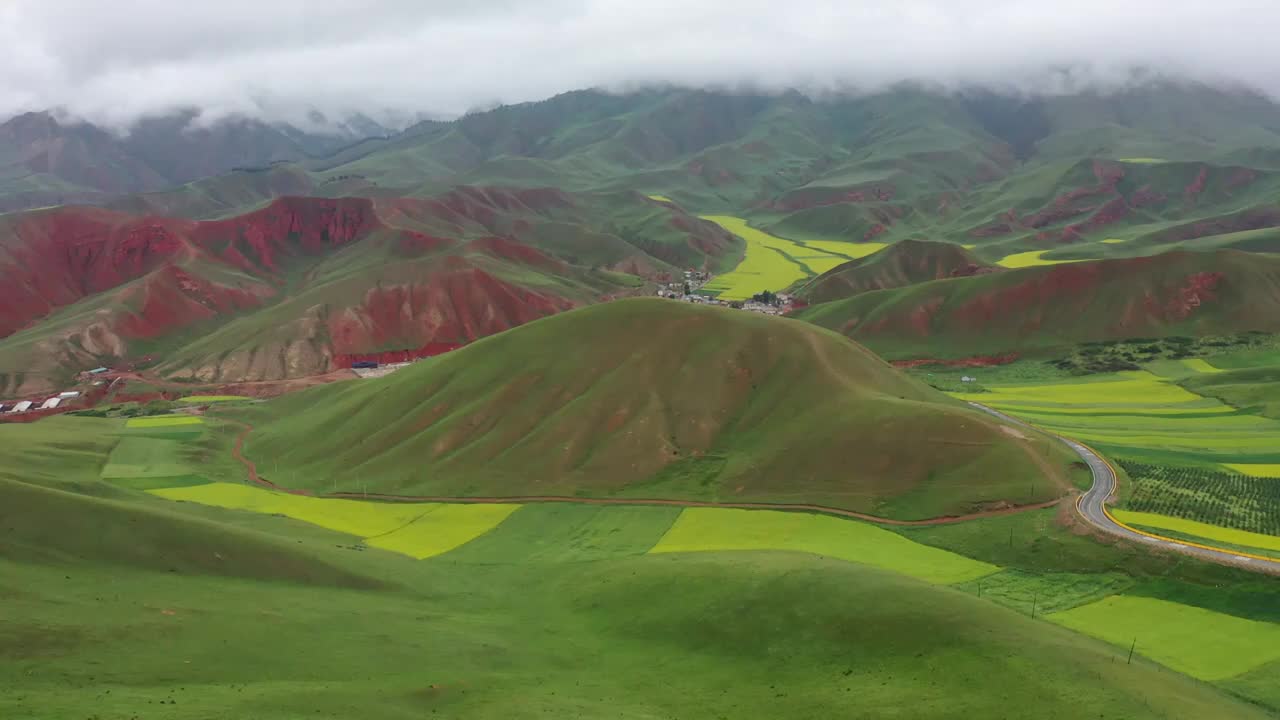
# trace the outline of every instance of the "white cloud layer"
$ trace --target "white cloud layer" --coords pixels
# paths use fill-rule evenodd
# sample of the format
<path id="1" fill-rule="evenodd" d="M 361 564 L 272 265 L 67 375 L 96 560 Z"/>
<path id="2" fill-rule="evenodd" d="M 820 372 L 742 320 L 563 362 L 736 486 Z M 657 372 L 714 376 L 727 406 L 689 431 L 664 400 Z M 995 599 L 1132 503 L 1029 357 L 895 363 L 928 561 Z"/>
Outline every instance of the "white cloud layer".
<path id="1" fill-rule="evenodd" d="M 140 116 L 194 106 L 215 117 L 233 113 L 297 121 L 311 106 L 333 115 L 362 110 L 376 117 L 386 110 L 451 115 L 482 105 L 540 99 L 563 91 L 594 86 L 622 88 L 645 84 L 872 89 L 907 79 L 1050 92 L 1081 85 L 1108 87 L 1125 82 L 1134 67 L 1195 80 L 1241 84 L 1280 96 L 1280 3 L 1275 0 L 884 0 L 535 0 L 218 0 L 212 3 L 165 0 L 0 0 L 0 119 L 22 111 L 55 108 L 104 124 L 123 126 Z"/>

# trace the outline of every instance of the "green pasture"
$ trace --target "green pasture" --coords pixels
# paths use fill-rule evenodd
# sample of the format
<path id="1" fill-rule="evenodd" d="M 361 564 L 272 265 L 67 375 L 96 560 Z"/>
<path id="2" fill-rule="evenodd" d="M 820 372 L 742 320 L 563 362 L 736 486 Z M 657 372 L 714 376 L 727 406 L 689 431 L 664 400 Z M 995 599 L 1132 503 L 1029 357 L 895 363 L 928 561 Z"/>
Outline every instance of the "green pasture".
<path id="1" fill-rule="evenodd" d="M 443 556 L 441 560 L 465 563 L 496 564 L 535 562 L 573 562 L 645 554 L 660 540 L 681 513 L 679 507 L 603 506 L 567 503 L 535 503 L 522 506 L 496 527 Z"/>
<path id="2" fill-rule="evenodd" d="M 199 477 L 201 469 L 193 454 L 194 449 L 181 437 L 150 436 L 128 433 L 121 437 L 101 470 L 101 477 L 116 484 L 141 489 L 159 488 L 202 483 Z"/>
<path id="3" fill-rule="evenodd" d="M 1280 626 L 1157 599 L 1116 595 L 1094 603 L 1048 616 L 1051 621 L 1100 638 L 1123 648 L 1134 645 L 1136 652 L 1186 674 L 1208 681 L 1224 680 L 1247 672 L 1266 663 L 1280 659 Z"/>
<path id="4" fill-rule="evenodd" d="M 1123 642 L 1112 646 L 1047 621 L 1091 607 L 1115 592 L 1205 614 L 1236 635 L 1241 621 L 1268 639 L 1276 594 L 1233 571 L 1148 554 L 1141 548 L 1102 545 L 1058 526 L 1052 509 L 948 526 L 885 529 L 861 522 L 811 514 L 655 506 L 391 504 L 294 496 L 227 482 L 133 494 L 97 479 L 109 456 L 139 464 L 185 457 L 122 439 L 172 441 L 106 418 L 55 418 L 48 430 L 0 426 L 0 475 L 22 470 L 34 456 L 57 468 L 60 484 L 44 487 L 0 478 L 0 595 L 6 611 L 0 615 L 0 716 L 22 720 L 127 716 L 159 708 L 158 717 L 189 719 L 232 716 L 290 719 L 303 716 L 531 718 L 545 716 L 639 718 L 893 716 L 909 706 L 912 718 L 1114 715 L 1130 718 L 1266 717 L 1267 711 L 1149 662 L 1195 664 L 1202 647 L 1165 642 L 1162 656 L 1142 646 L 1134 665 L 1125 665 Z M 1249 673 L 1213 679 L 1254 701 L 1269 703 L 1280 691 L 1256 647 L 1246 646 Z M 212 422 L 186 448 L 226 456 L 233 433 Z M 1152 621 L 1151 636 L 1177 635 L 1181 627 Z M 209 472 L 224 472 L 217 457 L 208 457 Z M 115 492 L 111 500 L 81 492 Z"/>
<path id="5" fill-rule="evenodd" d="M 179 399 L 179 402 L 200 404 L 209 403 L 221 403 L 249 400 L 253 399 L 245 396 L 225 395 L 191 395 Z"/>
<path id="6" fill-rule="evenodd" d="M 651 553 L 697 552 L 735 550 L 789 550 L 837 558 L 890 570 L 933 583 L 946 584 L 962 582 L 995 572 L 996 567 L 957 555 L 914 543 L 892 532 L 869 524 L 814 514 L 709 508 L 690 508 L 684 510 L 673 526 L 652 549 Z"/>

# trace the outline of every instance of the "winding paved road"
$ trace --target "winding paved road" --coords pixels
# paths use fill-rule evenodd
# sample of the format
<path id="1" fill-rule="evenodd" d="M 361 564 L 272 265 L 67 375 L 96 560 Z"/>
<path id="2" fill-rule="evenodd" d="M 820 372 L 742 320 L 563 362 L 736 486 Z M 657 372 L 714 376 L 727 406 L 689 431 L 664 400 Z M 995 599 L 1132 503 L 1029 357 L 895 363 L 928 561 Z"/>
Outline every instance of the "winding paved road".
<path id="1" fill-rule="evenodd" d="M 1077 499 L 1076 506 L 1079 515 L 1096 528 L 1106 533 L 1142 544 L 1178 552 L 1205 560 L 1280 575 L 1280 561 L 1262 556 L 1240 553 L 1156 535 L 1137 530 L 1118 521 L 1106 508 L 1106 503 L 1117 490 L 1117 476 L 1110 463 L 1082 443 L 1054 434 L 1080 456 L 1092 473 L 1093 483 L 1089 490 Z M 1047 432 L 1023 421 L 976 402 L 969 402 L 972 406 L 1002 420 L 1025 428 Z"/>

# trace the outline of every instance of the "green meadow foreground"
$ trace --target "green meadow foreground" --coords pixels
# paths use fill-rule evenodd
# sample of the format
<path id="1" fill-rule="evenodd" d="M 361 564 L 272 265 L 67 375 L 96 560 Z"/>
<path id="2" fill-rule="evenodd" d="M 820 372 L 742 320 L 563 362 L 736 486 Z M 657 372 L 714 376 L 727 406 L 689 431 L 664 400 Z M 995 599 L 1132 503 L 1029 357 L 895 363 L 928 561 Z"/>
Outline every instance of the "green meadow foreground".
<path id="1" fill-rule="evenodd" d="M 1280 710 L 1280 587 L 1272 578 L 1098 540 L 1074 527 L 1069 503 L 1037 510 L 1018 507 L 1065 496 L 1083 482 L 1070 454 L 1047 436 L 1007 425 L 896 371 L 844 337 L 796 321 L 645 299 L 612 303 L 541 320 L 385 377 L 322 386 L 264 403 L 217 403 L 205 413 L 130 418 L 57 416 L 29 425 L 0 425 L 0 688 L 0 718 L 102 717 L 639 718 L 763 717 L 1266 718 Z M 1115 403 L 1166 403 L 1153 419 L 1235 416 L 1167 388 L 1159 375 L 1129 375 L 1095 381 Z M 815 502 L 917 525 L 874 524 L 826 514 L 679 506 L 678 501 Z M 1006 404 L 1073 421 L 1061 389 L 1008 389 Z M 364 494 L 437 495 L 485 502 L 376 502 Z M 255 485 L 235 449 L 247 423 L 244 454 L 262 479 L 310 496 Z M 929 519 L 993 508 L 1014 512 L 939 525 Z M 581 332 L 597 341 L 565 363 L 561 348 Z M 584 505 L 582 500 L 668 499 L 678 504 Z M 611 332 L 649 338 L 640 349 L 620 342 Z M 518 502 L 501 498 L 549 495 L 563 502 Z"/>
<path id="2" fill-rule="evenodd" d="M 206 450 L 227 450 L 235 428 L 212 419 L 199 435 L 153 441 L 181 443 L 172 470 L 205 472 L 212 483 L 145 492 L 100 476 L 105 456 L 137 434 L 118 420 L 64 417 L 29 426 L 0 426 L 4 478 L 34 456 L 56 464 L 56 476 L 2 480 L 0 586 L 7 612 L 0 619 L 1 712 L 5 718 L 302 716 L 417 717 L 434 712 L 453 717 L 809 717 L 843 713 L 892 714 L 910 706 L 912 717 L 998 716 L 1013 717 L 1267 717 L 1267 710 L 1230 697 L 1231 692 L 1264 703 L 1276 701 L 1273 647 L 1275 588 L 1245 581 L 1227 602 L 1210 601 L 1205 584 L 1233 577 L 1233 571 L 1129 554 L 1053 528 L 1053 510 L 954 526 L 894 532 L 859 522 L 804 514 L 667 507 L 397 505 L 298 497 L 237 484 L 235 464 L 198 462 Z M 1083 585 L 1130 597 L 1166 597 L 1172 620 L 1145 617 L 1137 661 L 1128 666 L 1113 626 L 1086 626 L 1115 647 L 1071 631 L 1081 613 L 1106 601 Z M 1061 589 L 1054 613 L 1034 619 L 1007 591 L 1014 576 L 1032 580 L 1045 604 Z M 435 530 L 409 543 L 379 543 L 415 525 Z M 1230 658 L 1203 655 L 1208 638 L 1235 643 Z M 1206 619 L 1198 646 L 1178 612 Z M 452 548 L 427 554 L 420 542 L 443 542 Z M 1155 666 L 1147 657 L 1227 690 Z M 1010 522 L 1017 547 L 1003 544 Z"/>

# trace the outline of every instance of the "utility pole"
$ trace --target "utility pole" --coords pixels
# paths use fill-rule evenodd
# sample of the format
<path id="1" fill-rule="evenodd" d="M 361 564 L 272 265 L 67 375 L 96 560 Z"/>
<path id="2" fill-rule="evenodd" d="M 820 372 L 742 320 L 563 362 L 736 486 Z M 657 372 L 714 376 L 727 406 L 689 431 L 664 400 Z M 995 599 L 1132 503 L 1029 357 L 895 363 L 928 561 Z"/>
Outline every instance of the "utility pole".
<path id="1" fill-rule="evenodd" d="M 1038 599 L 1038 590 L 1033 596 L 1033 602 L 1031 614 L 1031 618 L 1035 620 L 1037 607 Z"/>
<path id="2" fill-rule="evenodd" d="M 1131 646 L 1128 657 L 1127 664 L 1131 664 L 1134 651 L 1136 647 L 1136 637 L 1135 637 Z"/>

